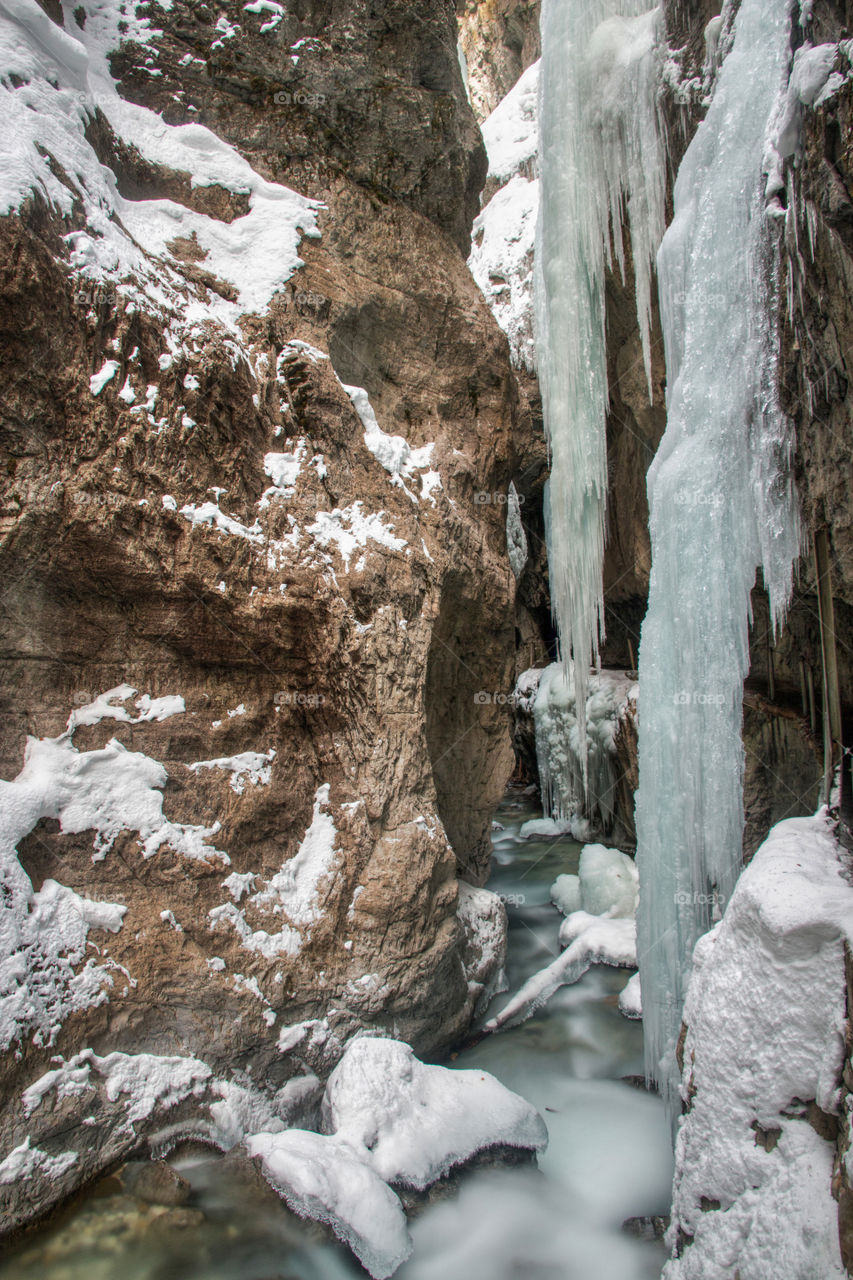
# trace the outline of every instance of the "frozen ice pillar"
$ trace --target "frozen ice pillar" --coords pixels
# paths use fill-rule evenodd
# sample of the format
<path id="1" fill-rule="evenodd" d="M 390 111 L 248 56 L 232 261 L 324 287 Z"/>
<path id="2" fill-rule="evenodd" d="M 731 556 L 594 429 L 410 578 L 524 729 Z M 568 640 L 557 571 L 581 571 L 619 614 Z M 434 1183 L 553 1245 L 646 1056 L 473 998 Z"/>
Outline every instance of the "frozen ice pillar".
<path id="1" fill-rule="evenodd" d="M 549 556 L 552 603 L 565 659 L 573 658 L 576 703 L 583 719 L 590 662 L 597 659 L 603 624 L 602 570 L 607 482 L 605 425 L 608 398 L 605 347 L 605 272 L 614 257 L 624 272 L 623 223 L 628 223 L 646 371 L 649 378 L 652 262 L 664 228 L 665 157 L 658 108 L 661 43 L 659 39 L 660 11 L 642 0 L 544 0 L 541 21 L 543 54 L 540 77 L 540 205 L 535 258 L 536 348 L 545 426 L 551 455 Z"/>
<path id="2" fill-rule="evenodd" d="M 640 784 L 637 802 L 639 876 L 638 950 L 643 994 L 647 1073 L 665 1085 L 672 1077 L 672 1051 L 678 1031 L 693 945 L 728 899 L 740 870 L 743 817 L 742 685 L 748 669 L 749 594 L 761 565 L 776 622 L 784 615 L 801 538 L 791 471 L 792 429 L 779 404 L 777 389 L 778 224 L 765 212 L 763 160 L 768 124 L 788 77 L 790 0 L 743 0 L 711 105 L 683 160 L 675 185 L 674 216 L 657 258 L 668 384 L 667 430 L 648 476 L 652 557 L 649 605 L 640 648 Z"/>

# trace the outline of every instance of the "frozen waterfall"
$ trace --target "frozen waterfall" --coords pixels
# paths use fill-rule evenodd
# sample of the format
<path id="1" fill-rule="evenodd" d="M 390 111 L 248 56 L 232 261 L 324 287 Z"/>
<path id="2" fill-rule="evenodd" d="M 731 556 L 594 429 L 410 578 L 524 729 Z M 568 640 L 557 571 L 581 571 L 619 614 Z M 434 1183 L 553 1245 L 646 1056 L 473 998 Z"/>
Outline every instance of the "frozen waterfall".
<path id="1" fill-rule="evenodd" d="M 626 256 L 621 227 L 628 221 L 646 373 L 650 380 L 651 265 L 664 228 L 665 158 L 658 112 L 660 11 L 639 0 L 544 0 L 541 20 L 543 53 L 540 83 L 540 144 L 541 198 L 535 262 L 536 346 L 545 425 L 551 456 L 550 503 L 549 558 L 552 602 L 564 659 L 574 658 L 575 702 L 583 718 L 591 660 L 596 661 L 603 628 L 602 570 L 607 482 L 605 425 L 608 396 L 605 348 L 605 273 L 614 258 L 624 273 Z"/>
<path id="2" fill-rule="evenodd" d="M 765 208 L 766 141 L 788 76 L 790 0 L 743 0 L 712 103 L 685 156 L 676 181 L 673 218 L 658 255 L 658 273 L 668 381 L 668 425 L 648 478 L 652 556 L 650 595 L 640 651 L 640 782 L 636 813 L 641 891 L 638 921 L 638 948 L 643 994 L 647 1073 L 665 1086 L 673 1081 L 673 1053 L 694 944 L 729 898 L 741 867 L 743 752 L 741 732 L 743 682 L 747 673 L 750 593 L 760 565 L 776 622 L 782 620 L 801 538 L 790 466 L 793 433 L 777 397 L 778 224 Z"/>

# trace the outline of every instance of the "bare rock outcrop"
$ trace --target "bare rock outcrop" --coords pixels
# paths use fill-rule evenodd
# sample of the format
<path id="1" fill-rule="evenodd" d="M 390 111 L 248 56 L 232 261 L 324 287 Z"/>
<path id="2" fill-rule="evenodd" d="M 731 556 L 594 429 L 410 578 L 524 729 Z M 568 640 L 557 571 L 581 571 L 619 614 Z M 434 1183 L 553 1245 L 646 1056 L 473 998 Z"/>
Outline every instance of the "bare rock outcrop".
<path id="1" fill-rule="evenodd" d="M 512 686 L 515 584 L 506 553 L 504 496 L 529 424 L 500 334 L 461 258 L 485 172 L 482 145 L 461 84 L 452 5 L 436 0 L 329 11 L 327 5 L 140 5 L 112 30 L 102 10 L 80 6 L 66 32 L 33 3 L 18 7 L 19 71 L 3 87 L 9 109 L 35 113 L 28 179 L 0 221 L 3 365 L 0 554 L 3 578 L 2 761 L 11 826 L 3 831 L 10 951 L 4 962 L 2 1156 L 18 1154 L 0 1184 L 11 1227 L 147 1143 L 170 1120 L 159 1103 L 131 1122 L 121 1089 L 87 1133 L 92 1091 L 74 1090 L 27 1111 L 23 1091 L 81 1051 L 197 1061 L 201 1075 L 171 1101 L 190 1126 L 212 1085 L 239 1073 L 271 1091 L 327 1073 L 353 1031 L 375 1027 L 430 1052 L 462 1033 L 489 972 L 466 973 L 470 935 L 457 918 L 457 878 L 481 883 L 489 863 L 488 821 L 513 765 L 504 704 L 490 693 Z"/>

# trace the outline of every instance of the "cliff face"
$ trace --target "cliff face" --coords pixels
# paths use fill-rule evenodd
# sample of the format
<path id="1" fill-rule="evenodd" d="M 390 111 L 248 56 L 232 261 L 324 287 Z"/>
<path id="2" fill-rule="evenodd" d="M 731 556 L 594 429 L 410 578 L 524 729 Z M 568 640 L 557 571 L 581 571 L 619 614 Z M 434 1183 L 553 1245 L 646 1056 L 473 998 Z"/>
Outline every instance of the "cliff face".
<path id="1" fill-rule="evenodd" d="M 1 220 L 2 375 L 3 777 L 19 779 L 8 791 L 3 870 L 7 896 L 0 1149 L 38 1147 L 26 1186 L 2 1185 L 9 1225 L 41 1210 L 143 1141 L 164 1119 L 159 1104 L 132 1125 L 114 1096 L 94 1133 L 87 1096 L 26 1116 L 21 1093 L 62 1057 L 84 1050 L 192 1056 L 225 1076 L 237 1069 L 273 1088 L 329 1069 L 351 1031 L 370 1024 L 430 1051 L 463 1031 L 481 987 L 463 967 L 470 940 L 456 913 L 458 876 L 481 882 L 488 866 L 488 821 L 513 764 L 501 692 L 512 683 L 514 582 L 506 554 L 505 491 L 530 428 L 503 339 L 462 259 L 485 170 L 484 152 L 459 76 L 453 6 L 440 0 L 366 5 L 139 5 L 120 16 L 97 4 L 44 12 L 29 0 L 3 28 L 14 57 L 2 86 L 23 158 Z M 58 1133 L 79 1155 L 72 1167 L 51 1166 Z"/>

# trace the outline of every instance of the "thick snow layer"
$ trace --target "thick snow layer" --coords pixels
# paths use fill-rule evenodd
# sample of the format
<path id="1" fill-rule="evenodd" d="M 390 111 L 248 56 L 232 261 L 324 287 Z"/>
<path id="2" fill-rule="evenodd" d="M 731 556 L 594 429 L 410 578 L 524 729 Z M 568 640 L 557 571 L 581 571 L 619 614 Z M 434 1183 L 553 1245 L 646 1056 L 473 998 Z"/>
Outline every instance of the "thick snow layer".
<path id="1" fill-rule="evenodd" d="M 519 839 L 541 839 L 556 838 L 566 835 L 572 835 L 573 820 L 559 820 L 548 818 L 532 819 L 523 823 L 519 831 Z"/>
<path id="2" fill-rule="evenodd" d="M 638 876 L 635 862 L 621 851 L 598 844 L 590 844 L 582 849 L 578 876 L 564 874 L 558 876 L 551 889 L 551 900 L 566 916 L 581 908 L 589 914 L 611 918 L 633 918 L 636 912 L 638 895 Z"/>
<path id="3" fill-rule="evenodd" d="M 216 769 L 231 772 L 230 786 L 238 795 L 243 793 L 247 783 L 252 786 L 270 784 L 272 769 L 272 763 L 276 756 L 275 748 L 265 753 L 247 751 L 228 757 L 223 757 L 192 763 L 187 766 L 192 772 L 197 772 L 201 769 Z"/>
<path id="4" fill-rule="evenodd" d="M 785 159 L 794 155 L 800 145 L 803 121 L 803 108 L 814 105 L 827 83 L 839 51 L 837 44 L 823 44 L 816 47 L 800 47 L 795 53 L 786 95 L 780 117 L 773 132 L 773 143 L 780 158 Z"/>
<path id="5" fill-rule="evenodd" d="M 7 1157 L 0 1162 L 0 1186 L 26 1180 L 37 1174 L 53 1179 L 59 1177 L 78 1160 L 78 1154 L 73 1151 L 67 1151 L 55 1156 L 49 1155 L 39 1148 L 32 1146 L 28 1135 L 23 1142 L 11 1151 Z"/>
<path id="6" fill-rule="evenodd" d="M 840 851 L 825 816 L 787 820 L 777 825 L 742 873 L 721 922 L 698 940 L 684 1014 L 686 1026 L 682 1096 L 692 1099 L 677 1136 L 673 1213 L 674 1225 L 695 1239 L 666 1270 L 667 1280 L 724 1280 L 738 1267 L 742 1280 L 813 1280 L 841 1276 L 835 1204 L 830 1189 L 833 1149 L 801 1118 L 810 1099 L 830 1114 L 838 1112 L 845 1018 L 844 944 L 853 942 L 853 889 L 841 870 Z M 756 1128 L 782 1131 L 778 1143 L 769 1151 L 757 1143 Z M 720 1210 L 703 1212 L 703 1201 L 720 1201 Z"/>
<path id="7" fill-rule="evenodd" d="M 533 333 L 533 292 L 534 250 L 539 198 L 539 180 L 516 175 L 498 190 L 474 222 L 472 230 L 472 250 L 467 264 L 497 321 L 509 340 L 512 361 L 518 367 L 534 373 L 536 366 L 535 347 Z"/>
<path id="8" fill-rule="evenodd" d="M 547 1130 L 538 1112 L 529 1103 L 500 1084 L 493 1076 L 478 1070 L 455 1071 L 421 1063 L 405 1043 L 381 1038 L 359 1038 L 349 1043 L 343 1057 L 329 1079 L 323 1103 L 324 1129 L 349 1143 L 384 1181 L 424 1188 L 480 1150 L 495 1146 L 506 1146 L 542 1150 L 547 1142 Z"/>
<path id="9" fill-rule="evenodd" d="M 126 1112 L 124 1123 L 131 1128 L 139 1121 L 146 1119 L 157 1109 L 166 1110 L 190 1096 L 200 1096 L 213 1076 L 208 1066 L 196 1059 L 185 1057 L 164 1057 L 147 1054 L 133 1055 L 117 1052 L 100 1057 L 90 1049 L 85 1049 L 46 1074 L 23 1092 L 24 1111 L 28 1115 L 40 1107 L 50 1094 L 59 1102 L 65 1097 L 76 1096 L 92 1091 L 101 1084 L 110 1102 L 121 1100 Z"/>
<path id="10" fill-rule="evenodd" d="M 210 910 L 208 917 L 212 928 L 224 923 L 234 928 L 246 949 L 271 959 L 280 954 L 296 955 L 310 938 L 312 926 L 322 917 L 321 889 L 328 884 L 338 865 L 337 832 L 332 816 L 327 811 L 329 803 L 329 784 L 324 784 L 315 793 L 312 821 L 295 855 L 260 890 L 247 892 L 244 905 L 240 908 L 232 901 Z M 277 916 L 280 928 L 274 933 L 249 925 L 245 912 L 251 908 L 254 913 Z"/>
<path id="11" fill-rule="evenodd" d="M 482 134 L 489 161 L 488 177 L 504 184 L 517 174 L 526 172 L 532 178 L 535 174 L 539 141 L 538 132 L 538 104 L 540 63 L 539 59 L 528 68 L 483 124 Z"/>
<path id="12" fill-rule="evenodd" d="M 575 912 L 582 909 L 582 901 L 580 879 L 578 875 L 564 873 L 557 876 L 550 890 L 550 900 L 565 917 Z"/>
<path id="13" fill-rule="evenodd" d="M 483 136 L 489 159 L 489 179 L 501 185 L 473 224 L 472 247 L 468 265 L 497 320 L 509 339 L 511 356 L 517 367 L 535 371 L 535 352 L 533 336 L 533 257 L 539 201 L 539 184 L 536 174 L 538 143 L 537 103 L 540 62 L 534 62 L 483 124 Z"/>
<path id="14" fill-rule="evenodd" d="M 638 875 L 635 861 L 619 850 L 598 844 L 585 845 L 582 851 L 579 866 L 579 879 L 583 909 L 591 914 L 616 918 L 635 917 L 638 895 Z"/>
<path id="15" fill-rule="evenodd" d="M 328 1223 L 341 1240 L 347 1244 L 365 1268 L 377 1280 L 390 1276 L 412 1252 L 403 1206 L 388 1184 L 346 1143 L 334 1136 L 326 1136 L 293 1128 L 284 1133 L 260 1133 L 247 1139 L 245 1145 L 250 1156 L 259 1158 L 266 1178 L 279 1192 L 293 1211 L 302 1216 Z"/>
<path id="16" fill-rule="evenodd" d="M 429 443 L 413 449 L 402 436 L 386 434 L 380 427 L 366 391 L 360 387 L 344 385 L 344 389 L 351 400 L 364 428 L 364 444 L 391 477 L 391 483 L 398 486 L 417 504 L 420 497 L 405 484 L 419 470 L 425 470 L 428 474 L 421 477 L 421 496 L 428 498 L 434 507 L 435 501 L 431 491 L 440 485 L 440 476 L 430 468 L 434 443 Z"/>
<path id="17" fill-rule="evenodd" d="M 177 237 L 195 238 L 204 253 L 204 269 L 233 286 L 239 300 L 233 303 L 213 294 L 194 303 L 197 320 L 204 311 L 231 326 L 241 312 L 262 310 L 300 264 L 298 246 L 302 234 L 316 235 L 316 204 L 279 185 L 264 181 L 235 150 L 200 124 L 169 126 L 153 111 L 120 98 L 109 72 L 108 53 L 118 47 L 123 36 L 146 43 L 155 34 L 148 19 L 130 18 L 115 5 L 92 5 L 83 30 L 75 26 L 73 35 L 54 24 L 33 0 L 4 0 L 0 12 L 0 51 L 6 76 L 0 90 L 6 124 L 0 202 L 2 213 L 16 209 L 32 190 L 38 190 L 62 213 L 68 214 L 77 199 L 85 216 L 85 227 L 68 235 L 72 264 L 82 275 L 123 281 L 133 275 L 136 288 L 158 304 L 174 302 L 183 285 L 170 265 L 170 243 Z M 83 132 L 97 105 L 118 136 L 137 148 L 148 161 L 190 174 L 194 186 L 218 185 L 249 196 L 249 212 L 227 224 L 166 200 L 127 200 L 119 195 L 110 171 L 101 166 Z"/>
<path id="18" fill-rule="evenodd" d="M 615 751 L 615 738 L 620 722 L 636 697 L 637 685 L 622 672 L 605 670 L 590 673 L 587 678 L 588 692 L 584 717 L 577 716 L 576 687 L 570 670 L 566 673 L 561 664 L 554 663 L 540 673 L 533 708 L 543 810 L 556 819 L 569 822 L 576 816 L 588 818 L 605 833 L 611 830 L 615 816 L 616 790 L 618 778 Z"/>
<path id="19" fill-rule="evenodd" d="M 490 1032 L 522 1022 L 533 1015 L 559 987 L 576 982 L 594 964 L 604 964 L 616 967 L 635 968 L 637 964 L 636 927 L 634 919 L 594 916 L 582 910 L 577 910 L 565 919 L 560 929 L 560 944 L 566 948 L 555 960 L 528 979 L 497 1015 L 486 1023 L 485 1029 Z"/>

